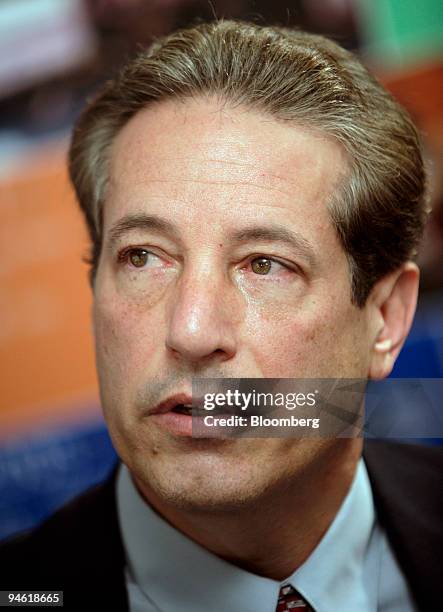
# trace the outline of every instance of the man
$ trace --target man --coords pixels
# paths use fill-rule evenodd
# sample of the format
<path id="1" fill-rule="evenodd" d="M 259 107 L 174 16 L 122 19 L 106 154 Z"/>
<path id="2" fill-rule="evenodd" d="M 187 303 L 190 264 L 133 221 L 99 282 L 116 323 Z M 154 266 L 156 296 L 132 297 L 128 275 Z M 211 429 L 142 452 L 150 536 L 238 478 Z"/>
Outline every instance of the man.
<path id="1" fill-rule="evenodd" d="M 37 530 L 3 546 L 3 588 L 64 589 L 65 608 L 112 607 L 117 610 L 273 612 L 292 608 L 361 612 L 439 609 L 441 531 L 440 452 L 379 442 L 366 445 L 362 460 L 362 438 L 194 438 L 188 406 L 192 402 L 192 378 L 385 378 L 389 373 L 412 324 L 420 275 L 412 259 L 426 216 L 425 176 L 417 133 L 409 118 L 352 55 L 327 39 L 289 30 L 223 21 L 170 34 L 128 65 L 93 101 L 78 122 L 70 149 L 70 174 L 92 237 L 93 318 L 102 405 L 109 430 L 122 464 L 109 481 L 63 509 Z"/>

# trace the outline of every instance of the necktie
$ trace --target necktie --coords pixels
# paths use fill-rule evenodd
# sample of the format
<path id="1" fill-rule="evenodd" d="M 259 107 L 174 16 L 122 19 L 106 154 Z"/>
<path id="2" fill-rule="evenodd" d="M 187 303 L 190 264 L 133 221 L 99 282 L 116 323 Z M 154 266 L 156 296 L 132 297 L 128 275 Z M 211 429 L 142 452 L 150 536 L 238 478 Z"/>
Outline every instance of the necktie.
<path id="1" fill-rule="evenodd" d="M 314 612 L 311 607 L 291 585 L 283 585 L 280 590 L 279 597 L 277 605 L 276 612 L 285 612 L 293 610 L 297 612 Z"/>

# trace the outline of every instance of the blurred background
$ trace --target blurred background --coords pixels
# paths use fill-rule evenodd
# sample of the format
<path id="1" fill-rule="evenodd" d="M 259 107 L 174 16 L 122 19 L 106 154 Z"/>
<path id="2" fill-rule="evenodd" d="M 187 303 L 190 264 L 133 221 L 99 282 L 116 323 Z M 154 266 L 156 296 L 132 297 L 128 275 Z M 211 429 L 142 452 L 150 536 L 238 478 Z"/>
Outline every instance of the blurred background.
<path id="1" fill-rule="evenodd" d="M 39 522 L 70 497 L 105 477 L 116 458 L 99 409 L 90 320 L 91 298 L 84 259 L 88 251 L 87 235 L 66 176 L 66 154 L 71 126 L 88 97 L 133 54 L 159 36 L 192 22 L 224 17 L 249 19 L 259 23 L 295 26 L 327 35 L 360 54 L 366 64 L 409 110 L 421 130 L 431 171 L 433 209 L 419 258 L 422 269 L 422 289 L 415 325 L 392 376 L 443 378 L 443 2 L 439 0 L 153 0 L 0 0 L 0 463 L 0 539 Z"/>

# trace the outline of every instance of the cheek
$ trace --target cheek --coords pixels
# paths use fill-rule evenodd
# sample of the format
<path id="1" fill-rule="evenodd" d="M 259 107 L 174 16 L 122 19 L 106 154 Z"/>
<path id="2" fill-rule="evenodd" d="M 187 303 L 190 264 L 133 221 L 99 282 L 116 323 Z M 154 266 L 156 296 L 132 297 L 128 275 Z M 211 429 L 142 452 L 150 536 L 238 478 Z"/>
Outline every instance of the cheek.
<path id="1" fill-rule="evenodd" d="M 115 277 L 115 288 L 116 298 L 123 304 L 127 304 L 135 312 L 139 311 L 141 312 L 151 310 L 155 308 L 165 295 L 168 289 L 177 277 L 177 272 L 173 266 L 167 266 L 166 264 L 162 267 L 147 270 L 127 272 L 123 271 Z"/>
<path id="2" fill-rule="evenodd" d="M 155 350 L 156 339 L 160 330 L 158 321 L 154 320 L 152 312 L 146 317 L 146 310 L 137 305 L 124 303 L 117 294 L 114 299 L 96 297 L 93 313 L 95 325 L 97 368 L 101 384 L 113 393 L 115 397 L 121 397 L 130 392 L 132 387 L 131 380 L 136 386 L 138 379 L 143 380 L 148 374 L 150 361 Z"/>
<path id="3" fill-rule="evenodd" d="M 115 386 L 123 380 L 132 380 L 140 371 L 142 376 L 146 376 L 151 358 L 158 344 L 158 340 L 164 326 L 163 297 L 176 276 L 176 272 L 172 267 L 166 266 L 143 271 L 113 273 L 109 263 L 105 261 L 99 269 L 96 286 L 93 315 L 95 328 L 97 365 L 101 382 L 106 376 L 108 384 Z M 120 387 L 129 387 L 121 384 Z"/>
<path id="4" fill-rule="evenodd" d="M 360 373 L 360 367 L 355 364 L 358 360 L 359 318 L 352 306 L 343 304 L 339 297 L 330 295 L 327 300 L 310 298 L 305 300 L 296 307 L 292 304 L 282 305 L 278 308 L 259 307 L 249 310 L 245 330 L 245 338 L 254 339 L 245 342 L 249 345 L 263 377 L 301 377 L 317 377 L 352 376 L 356 372 Z"/>
<path id="5" fill-rule="evenodd" d="M 303 376 L 301 365 L 307 366 L 311 356 L 319 342 L 319 330 L 309 324 L 309 322 L 291 312 L 289 308 L 281 308 L 274 311 L 267 309 L 259 309 L 248 313 L 248 319 L 246 327 L 247 343 L 253 342 L 254 361 L 259 365 L 262 376 L 268 378 Z"/>

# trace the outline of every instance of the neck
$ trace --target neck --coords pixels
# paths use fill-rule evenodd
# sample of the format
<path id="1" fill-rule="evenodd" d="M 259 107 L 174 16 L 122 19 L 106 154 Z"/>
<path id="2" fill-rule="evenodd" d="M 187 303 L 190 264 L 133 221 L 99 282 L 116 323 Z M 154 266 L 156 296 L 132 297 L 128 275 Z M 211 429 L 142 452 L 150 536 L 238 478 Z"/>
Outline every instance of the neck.
<path id="1" fill-rule="evenodd" d="M 250 572 L 280 581 L 291 575 L 311 554 L 333 521 L 351 485 L 361 453 L 362 443 L 357 440 L 337 440 L 327 452 L 311 463 L 293 483 L 282 485 L 278 493 L 264 494 L 252 504 L 229 512 L 200 509 L 187 510 L 166 505 L 149 490 L 137 481 L 137 486 L 144 497 L 158 513 L 176 528 L 208 550 L 229 562 Z"/>

